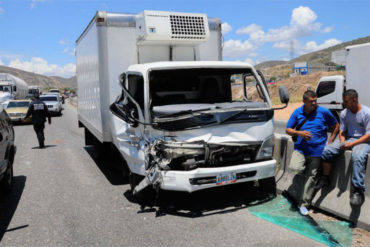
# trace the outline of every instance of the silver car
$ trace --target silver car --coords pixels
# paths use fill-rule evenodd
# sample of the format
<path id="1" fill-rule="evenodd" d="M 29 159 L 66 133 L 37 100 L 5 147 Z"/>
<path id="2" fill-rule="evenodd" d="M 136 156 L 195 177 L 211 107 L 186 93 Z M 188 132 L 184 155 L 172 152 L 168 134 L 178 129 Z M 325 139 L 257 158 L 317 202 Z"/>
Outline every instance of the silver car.
<path id="1" fill-rule="evenodd" d="M 44 94 L 40 96 L 40 100 L 41 100 L 47 105 L 48 109 L 48 110 L 51 114 L 55 114 L 61 116 L 62 114 L 62 105 L 60 101 L 59 95 L 55 94 Z"/>

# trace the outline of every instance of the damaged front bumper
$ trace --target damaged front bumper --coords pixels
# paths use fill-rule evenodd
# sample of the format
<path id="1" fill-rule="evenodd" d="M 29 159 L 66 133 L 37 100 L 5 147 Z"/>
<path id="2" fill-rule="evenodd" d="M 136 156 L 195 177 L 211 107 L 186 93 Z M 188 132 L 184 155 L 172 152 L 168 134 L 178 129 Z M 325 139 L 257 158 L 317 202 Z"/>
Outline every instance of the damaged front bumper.
<path id="1" fill-rule="evenodd" d="M 258 141 L 243 143 L 233 143 L 211 144 L 202 141 L 189 143 L 157 141 L 147 145 L 146 146 L 145 178 L 134 189 L 134 194 L 138 193 L 146 187 L 151 186 L 167 190 L 184 191 L 191 192 L 208 188 L 234 183 L 254 181 L 275 176 L 276 161 L 271 158 L 270 153 L 261 160 L 261 150 L 269 149 L 268 140 L 264 142 Z"/>
<path id="2" fill-rule="evenodd" d="M 161 171 L 162 179 L 160 186 L 161 189 L 170 190 L 192 192 L 199 190 L 225 185 L 229 183 L 218 183 L 217 178 L 220 176 L 230 174 L 235 174 L 235 179 L 231 183 L 238 183 L 250 181 L 254 181 L 275 176 L 276 160 L 272 159 L 258 162 L 241 165 L 224 167 L 210 168 L 199 168 L 189 171 Z"/>

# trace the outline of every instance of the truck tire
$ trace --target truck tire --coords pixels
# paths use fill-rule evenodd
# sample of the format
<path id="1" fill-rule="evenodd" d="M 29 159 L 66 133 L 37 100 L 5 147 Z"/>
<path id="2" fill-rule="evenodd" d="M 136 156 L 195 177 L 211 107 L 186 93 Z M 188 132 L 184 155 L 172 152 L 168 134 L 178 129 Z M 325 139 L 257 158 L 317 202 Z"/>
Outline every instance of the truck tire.
<path id="1" fill-rule="evenodd" d="M 8 166 L 3 178 L 1 182 L 0 183 L 0 190 L 5 193 L 10 193 L 12 189 L 13 183 L 13 167 L 12 163 L 8 160 L 7 161 L 7 166 Z"/>
<path id="2" fill-rule="evenodd" d="M 96 159 L 101 160 L 105 159 L 104 158 L 104 147 L 102 143 L 100 143 L 100 142 L 95 136 L 93 141 L 94 151 Z"/>
<path id="3" fill-rule="evenodd" d="M 135 195 L 131 195 L 136 199 L 138 203 L 142 205 L 145 204 L 150 204 L 154 202 L 155 196 L 156 195 L 154 189 L 150 186 L 147 187 Z M 129 181 L 130 185 L 131 193 L 133 193 L 134 188 L 144 179 L 144 176 L 143 176 L 133 173 L 130 170 L 129 175 Z"/>
<path id="4" fill-rule="evenodd" d="M 259 188 L 260 192 L 264 194 L 268 194 L 274 196 L 275 198 L 276 194 L 276 184 L 275 177 L 272 177 L 268 178 L 262 179 L 258 181 L 259 183 Z"/>
<path id="5" fill-rule="evenodd" d="M 86 146 L 91 145 L 95 144 L 94 143 L 94 138 L 95 138 L 90 131 L 86 128 L 84 128 L 85 144 Z"/>

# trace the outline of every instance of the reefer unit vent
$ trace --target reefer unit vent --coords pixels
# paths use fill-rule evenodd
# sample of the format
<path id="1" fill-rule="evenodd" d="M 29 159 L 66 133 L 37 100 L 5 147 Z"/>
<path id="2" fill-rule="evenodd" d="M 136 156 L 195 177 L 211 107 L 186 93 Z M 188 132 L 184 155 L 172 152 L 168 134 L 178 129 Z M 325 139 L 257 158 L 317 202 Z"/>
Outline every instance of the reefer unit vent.
<path id="1" fill-rule="evenodd" d="M 208 20 L 206 14 L 179 13 L 175 12 L 148 11 L 144 11 L 137 20 L 137 24 L 138 40 L 140 44 L 145 43 L 173 44 L 196 45 L 207 41 L 209 37 L 209 33 Z"/>

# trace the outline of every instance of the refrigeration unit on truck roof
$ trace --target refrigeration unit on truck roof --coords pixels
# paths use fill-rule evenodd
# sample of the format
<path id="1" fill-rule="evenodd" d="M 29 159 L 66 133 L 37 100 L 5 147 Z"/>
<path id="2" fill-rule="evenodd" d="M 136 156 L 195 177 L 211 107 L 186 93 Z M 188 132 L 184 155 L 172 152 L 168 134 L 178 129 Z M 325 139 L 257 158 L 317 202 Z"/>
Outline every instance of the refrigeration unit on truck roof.
<path id="1" fill-rule="evenodd" d="M 196 45 L 207 41 L 209 37 L 209 33 L 208 20 L 205 14 L 182 13 L 174 12 L 152 11 L 144 11 L 137 17 L 136 26 L 138 38 L 138 44 L 143 44 L 158 43 L 167 44 Z"/>

